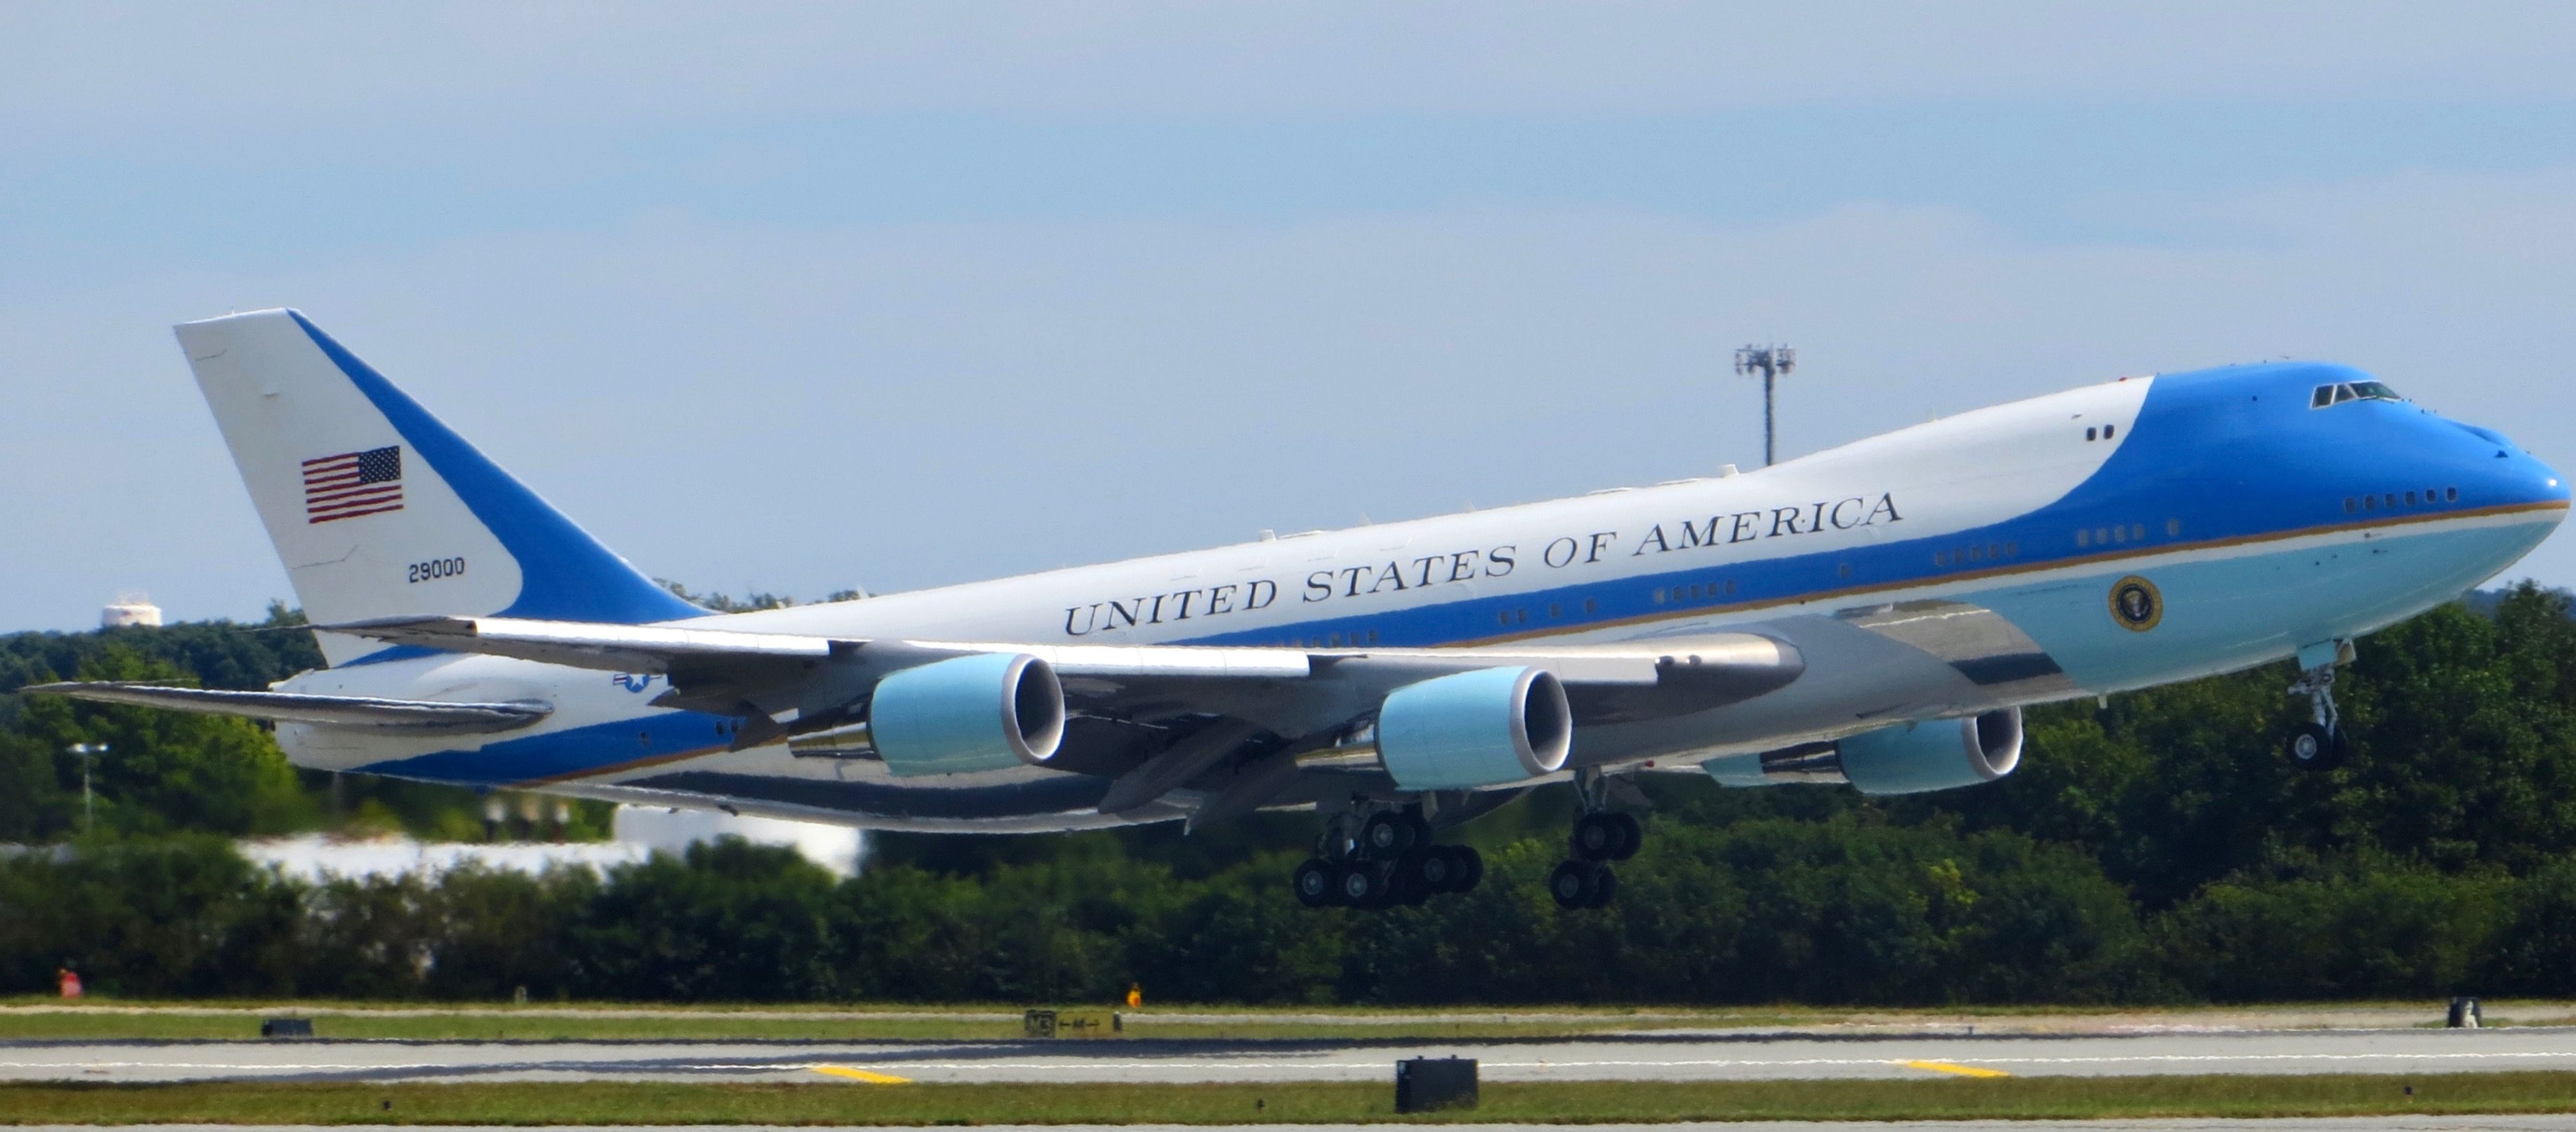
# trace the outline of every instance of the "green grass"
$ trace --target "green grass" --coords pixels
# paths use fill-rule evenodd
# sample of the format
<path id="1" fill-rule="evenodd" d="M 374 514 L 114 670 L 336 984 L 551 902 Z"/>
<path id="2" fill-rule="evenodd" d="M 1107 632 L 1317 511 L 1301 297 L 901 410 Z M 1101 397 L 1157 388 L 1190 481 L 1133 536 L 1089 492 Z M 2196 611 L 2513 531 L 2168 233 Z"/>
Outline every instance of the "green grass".
<path id="1" fill-rule="evenodd" d="M 2415 1076 L 2209 1076 L 1725 1082 L 1488 1083 L 1479 1108 L 1398 1118 L 1387 1083 L 1164 1085 L 538 1083 L 369 1085 L 365 1084 L 0 1085 L 0 1123 L 236 1123 L 561 1124 L 648 1123 L 897 1124 L 989 1123 L 1656 1122 L 1688 1120 L 1863 1120 L 2201 1117 L 2221 1119 L 2419 1113 L 2576 1112 L 2576 1072 L 2530 1072 Z"/>

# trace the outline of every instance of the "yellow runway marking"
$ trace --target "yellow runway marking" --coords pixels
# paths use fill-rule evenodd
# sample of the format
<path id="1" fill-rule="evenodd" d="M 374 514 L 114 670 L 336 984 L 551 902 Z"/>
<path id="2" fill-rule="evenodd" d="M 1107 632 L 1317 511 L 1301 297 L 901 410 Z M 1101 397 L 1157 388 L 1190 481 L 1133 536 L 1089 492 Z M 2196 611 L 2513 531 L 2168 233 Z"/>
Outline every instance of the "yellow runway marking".
<path id="1" fill-rule="evenodd" d="M 911 1083 L 909 1078 L 879 1073 L 847 1067 L 827 1065 L 819 1065 L 811 1068 L 818 1073 L 874 1084 L 891 1085 Z"/>
<path id="2" fill-rule="evenodd" d="M 1997 1078 L 2011 1076 L 2007 1072 L 1995 1069 L 1938 1061 L 1916 1060 L 1899 1063 L 1905 1067 L 1935 1072 L 1982 1078 Z"/>

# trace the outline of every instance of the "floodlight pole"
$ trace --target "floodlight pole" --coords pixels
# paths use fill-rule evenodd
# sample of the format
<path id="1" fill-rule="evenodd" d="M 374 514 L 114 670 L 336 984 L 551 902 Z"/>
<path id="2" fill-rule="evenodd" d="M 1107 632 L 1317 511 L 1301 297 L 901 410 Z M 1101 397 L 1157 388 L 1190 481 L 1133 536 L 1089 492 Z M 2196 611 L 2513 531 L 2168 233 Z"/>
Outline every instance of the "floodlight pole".
<path id="1" fill-rule="evenodd" d="M 1741 376 L 1759 372 L 1763 378 L 1765 461 L 1766 467 L 1776 462 L 1775 435 L 1775 399 L 1776 377 L 1793 372 L 1795 365 L 1795 349 L 1784 345 L 1762 346 L 1747 345 L 1736 350 L 1735 371 Z"/>
<path id="2" fill-rule="evenodd" d="M 91 771 L 95 755 L 107 753 L 110 749 L 108 744 L 83 742 L 71 745 L 67 750 L 81 756 L 83 761 L 83 806 L 84 814 L 83 833 L 94 831 L 94 798 L 91 781 L 92 777 Z"/>

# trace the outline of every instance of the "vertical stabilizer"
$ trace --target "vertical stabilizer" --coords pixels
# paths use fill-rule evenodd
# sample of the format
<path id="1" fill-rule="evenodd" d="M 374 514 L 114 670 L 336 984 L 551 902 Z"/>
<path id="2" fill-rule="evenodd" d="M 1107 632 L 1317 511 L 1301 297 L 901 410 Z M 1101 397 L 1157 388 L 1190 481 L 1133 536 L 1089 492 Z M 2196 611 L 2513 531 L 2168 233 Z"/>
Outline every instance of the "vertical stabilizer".
<path id="1" fill-rule="evenodd" d="M 706 612 L 672 595 L 594 539 L 295 311 L 270 310 L 183 324 L 174 329 L 309 619 L 321 624 L 410 615 L 500 615 L 637 624 L 700 615 Z M 388 654 L 381 643 L 320 633 L 322 650 L 334 666 Z"/>

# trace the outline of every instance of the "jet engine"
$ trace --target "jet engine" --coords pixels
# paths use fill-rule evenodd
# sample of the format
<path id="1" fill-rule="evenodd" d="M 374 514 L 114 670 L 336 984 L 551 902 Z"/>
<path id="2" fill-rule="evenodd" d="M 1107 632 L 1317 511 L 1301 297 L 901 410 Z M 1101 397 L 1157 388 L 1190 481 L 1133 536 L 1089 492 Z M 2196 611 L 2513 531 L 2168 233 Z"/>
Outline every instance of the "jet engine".
<path id="1" fill-rule="evenodd" d="M 1553 772 L 1562 767 L 1570 749 L 1572 718 L 1563 686 L 1553 674 L 1529 667 L 1496 667 L 1428 679 L 1397 689 L 1384 699 L 1377 722 L 1377 760 L 1405 790 L 1458 789 L 1503 784 Z"/>
<path id="2" fill-rule="evenodd" d="M 1004 769 L 1018 764 L 1043 765 L 1056 753 L 1065 731 L 1066 712 L 1062 686 L 1049 664 L 1031 655 L 998 653 L 963 656 L 896 671 L 878 682 L 870 708 L 869 733 L 872 745 L 891 773 L 904 776 Z"/>
<path id="3" fill-rule="evenodd" d="M 1800 782 L 1848 783 L 1867 795 L 1910 794 L 1975 785 L 1998 780 L 2016 769 L 2024 740 L 2020 709 L 2008 708 L 1971 717 L 1902 724 L 1849 736 L 1835 742 L 1806 744 L 1751 756 L 1736 756 L 1711 760 L 1702 766 L 1723 785 L 1750 786 Z"/>

